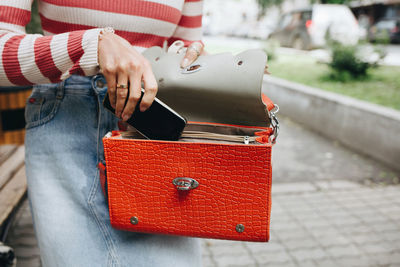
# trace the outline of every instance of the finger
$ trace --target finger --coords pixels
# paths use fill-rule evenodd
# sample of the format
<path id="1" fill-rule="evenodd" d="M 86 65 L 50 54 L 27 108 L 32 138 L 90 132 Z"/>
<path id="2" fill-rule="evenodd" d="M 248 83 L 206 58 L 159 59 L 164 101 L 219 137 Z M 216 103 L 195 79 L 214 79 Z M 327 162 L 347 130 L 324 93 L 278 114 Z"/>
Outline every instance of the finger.
<path id="1" fill-rule="evenodd" d="M 158 86 L 154 75 L 151 69 L 152 68 L 147 68 L 143 74 L 143 80 L 145 89 L 145 93 L 140 104 L 140 111 L 143 111 L 142 112 L 146 110 L 150 107 L 154 100 L 158 90 Z"/>
<path id="2" fill-rule="evenodd" d="M 126 122 L 132 115 L 138 102 L 139 102 L 141 95 L 141 73 L 137 71 L 137 72 L 132 73 L 129 77 L 130 89 L 127 103 L 123 111 L 122 118 Z"/>
<path id="3" fill-rule="evenodd" d="M 111 106 L 115 109 L 116 97 L 115 99 L 116 87 L 116 74 L 114 70 L 112 69 L 106 69 L 108 70 L 103 70 L 103 74 L 106 80 L 107 84 L 107 93 L 108 93 Z"/>
<path id="4" fill-rule="evenodd" d="M 194 62 L 202 52 L 203 50 L 203 46 L 201 43 L 197 42 L 193 43 L 189 46 L 185 55 L 181 63 L 181 67 L 184 68 L 185 68 Z"/>
<path id="5" fill-rule="evenodd" d="M 116 88 L 116 108 L 115 115 L 120 118 L 125 105 L 126 99 L 128 95 L 128 77 L 126 73 L 122 72 L 118 73 L 117 81 L 118 81 Z M 125 87 L 126 88 L 121 88 L 121 87 Z"/>

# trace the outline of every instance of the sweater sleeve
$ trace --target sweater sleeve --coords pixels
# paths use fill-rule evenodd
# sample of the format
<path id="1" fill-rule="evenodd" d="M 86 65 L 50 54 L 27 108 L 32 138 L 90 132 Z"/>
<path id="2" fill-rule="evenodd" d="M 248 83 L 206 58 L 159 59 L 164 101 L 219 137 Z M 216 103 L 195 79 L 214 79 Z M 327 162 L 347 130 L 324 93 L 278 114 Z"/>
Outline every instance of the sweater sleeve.
<path id="1" fill-rule="evenodd" d="M 2 0 L 0 3 L 0 86 L 25 85 L 60 82 L 73 74 L 86 75 L 95 75 L 98 71 L 98 37 L 101 29 L 94 29 L 68 32 L 50 36 L 43 36 L 39 34 L 26 34 L 25 27 L 30 21 L 32 0 Z"/>
<path id="2" fill-rule="evenodd" d="M 196 41 L 201 41 L 202 37 L 202 22 L 203 4 L 203 0 L 185 0 L 182 11 L 182 15 L 180 20 L 174 33 L 168 40 L 169 45 L 173 43 L 174 41 L 178 40 L 182 40 L 185 44 L 187 46 Z"/>

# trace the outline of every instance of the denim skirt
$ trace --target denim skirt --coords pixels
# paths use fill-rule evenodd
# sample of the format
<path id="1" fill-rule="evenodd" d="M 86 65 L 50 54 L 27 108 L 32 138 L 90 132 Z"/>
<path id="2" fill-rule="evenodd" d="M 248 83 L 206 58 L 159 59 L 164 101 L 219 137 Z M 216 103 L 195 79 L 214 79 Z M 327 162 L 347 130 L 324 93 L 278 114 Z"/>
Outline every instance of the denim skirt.
<path id="1" fill-rule="evenodd" d="M 87 77 L 75 75 L 60 83 L 34 86 L 33 92 L 27 101 L 25 115 L 26 123 L 25 158 L 28 187 L 28 195 L 43 266 L 75 266 L 175 266 L 201 266 L 201 248 L 199 239 L 193 238 L 135 233 L 113 229 L 110 224 L 107 204 L 100 185 L 97 163 L 104 160 L 102 137 L 109 131 L 117 129 L 117 119 L 109 112 L 103 108 L 102 103 L 107 90 L 106 81 L 102 75 Z"/>

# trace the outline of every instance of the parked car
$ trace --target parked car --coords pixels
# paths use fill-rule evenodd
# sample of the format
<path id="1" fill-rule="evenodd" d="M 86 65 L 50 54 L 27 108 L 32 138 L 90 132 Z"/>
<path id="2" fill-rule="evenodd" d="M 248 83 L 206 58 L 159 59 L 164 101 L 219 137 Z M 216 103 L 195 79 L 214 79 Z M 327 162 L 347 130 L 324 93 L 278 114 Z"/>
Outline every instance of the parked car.
<path id="1" fill-rule="evenodd" d="M 382 40 L 386 39 L 392 43 L 400 43 L 400 18 L 386 18 L 381 20 L 380 20 L 373 25 L 369 30 L 368 35 L 368 39 L 371 41 L 375 41 Z"/>
<path id="2" fill-rule="evenodd" d="M 282 15 L 275 31 L 269 37 L 279 41 L 282 46 L 293 47 L 299 49 L 308 49 L 326 46 L 328 38 L 344 44 L 357 44 L 359 37 L 359 27 L 356 18 L 348 7 L 343 5 L 325 4 L 315 4 L 309 8 L 290 12 Z"/>

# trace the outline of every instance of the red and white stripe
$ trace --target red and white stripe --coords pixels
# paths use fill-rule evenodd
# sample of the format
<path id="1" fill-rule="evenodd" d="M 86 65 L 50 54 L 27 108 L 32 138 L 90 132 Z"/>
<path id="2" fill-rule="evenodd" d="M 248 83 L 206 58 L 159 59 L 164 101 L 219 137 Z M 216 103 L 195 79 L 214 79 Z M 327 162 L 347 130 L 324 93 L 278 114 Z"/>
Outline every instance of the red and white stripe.
<path id="1" fill-rule="evenodd" d="M 39 0 L 39 10 L 45 36 L 28 34 L 25 33 L 25 25 L 30 21 L 30 9 L 32 0 L 0 0 L 0 86 L 34 84 L 56 82 L 66 79 L 72 74 L 87 75 L 95 75 L 98 71 L 97 48 L 99 31 L 104 27 L 112 26 L 118 34 L 126 39 L 141 52 L 148 47 L 156 45 L 161 46 L 166 39 L 170 43 L 181 38 L 187 45 L 192 42 L 201 40 L 202 0 L 93 0 Z"/>

